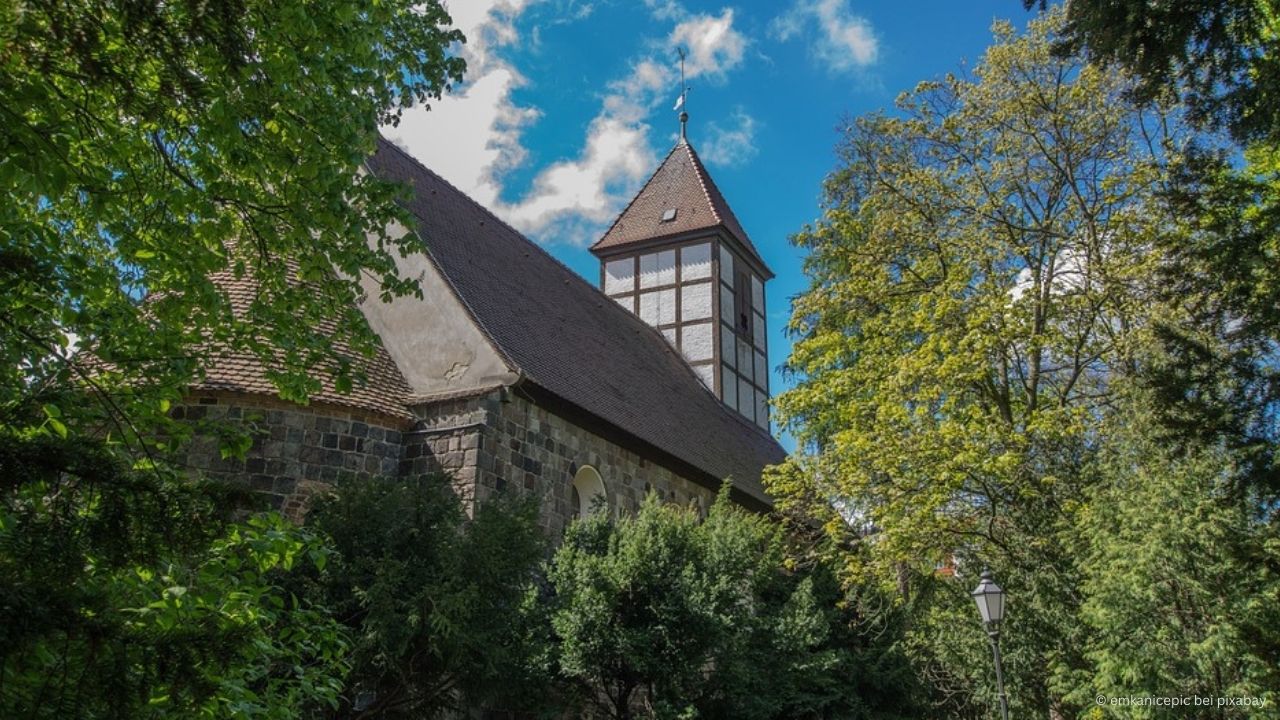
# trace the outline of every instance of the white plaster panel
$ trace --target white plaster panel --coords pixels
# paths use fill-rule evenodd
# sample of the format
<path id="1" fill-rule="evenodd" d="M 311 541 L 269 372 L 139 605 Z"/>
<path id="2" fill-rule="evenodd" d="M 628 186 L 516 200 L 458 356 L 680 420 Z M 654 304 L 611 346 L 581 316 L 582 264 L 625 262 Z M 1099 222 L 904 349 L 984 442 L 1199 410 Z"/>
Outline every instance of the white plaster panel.
<path id="1" fill-rule="evenodd" d="M 766 396 L 763 392 L 756 390 L 756 424 L 766 430 L 769 428 L 768 411 Z"/>
<path id="2" fill-rule="evenodd" d="M 684 285 L 681 289 L 681 321 L 687 321 L 711 318 L 712 308 L 711 283 L 703 283 L 694 285 Z"/>
<path id="3" fill-rule="evenodd" d="M 500 382 L 510 382 L 515 376 L 473 320 L 470 313 L 459 301 L 434 264 L 423 252 L 402 256 L 393 253 L 399 276 L 416 280 L 422 292 L 421 298 L 409 295 L 382 302 L 376 279 L 363 275 L 359 279 L 363 292 L 360 310 L 415 393 L 424 394 L 480 387 Z M 387 231 L 394 236 L 406 235 L 408 230 L 398 223 L 392 223 Z M 370 235 L 370 245 L 377 241 Z"/>
<path id="4" fill-rule="evenodd" d="M 734 283 L 734 262 L 732 254 L 723 243 L 719 248 L 720 276 L 723 281 L 731 285 Z"/>
<path id="5" fill-rule="evenodd" d="M 712 326 L 708 323 L 683 326 L 681 333 L 681 348 L 684 355 L 689 361 L 693 362 L 713 359 L 713 340 Z"/>
<path id="6" fill-rule="evenodd" d="M 674 346 L 676 345 L 676 328 L 668 328 L 661 331 L 666 340 Z"/>
<path id="7" fill-rule="evenodd" d="M 605 293 L 612 294 L 635 291 L 635 263 L 633 258 L 627 258 L 607 262 L 605 266 Z"/>
<path id="8" fill-rule="evenodd" d="M 667 250 L 662 252 L 643 255 L 640 259 L 640 288 L 648 288 L 675 283 L 675 250 Z"/>
<path id="9" fill-rule="evenodd" d="M 737 339 L 737 363 L 738 371 L 749 380 L 752 376 L 752 368 L 753 364 L 752 357 L 752 352 L 749 346 L 744 340 Z"/>
<path id="10" fill-rule="evenodd" d="M 721 324 L 720 328 L 721 348 L 721 360 L 732 368 L 736 359 L 736 352 L 734 342 L 734 335 L 729 326 Z"/>
<path id="11" fill-rule="evenodd" d="M 648 292 L 640 294 L 640 317 L 651 325 L 671 324 L 675 322 L 675 289 L 668 289 L 659 291 Z"/>
<path id="12" fill-rule="evenodd" d="M 712 388 L 714 381 L 714 366 L 709 364 L 707 365 L 702 365 L 694 366 L 694 370 L 707 388 Z"/>
<path id="13" fill-rule="evenodd" d="M 760 278 L 752 274 L 751 279 L 752 306 L 756 311 L 764 313 L 764 303 L 763 284 Z"/>
<path id="14" fill-rule="evenodd" d="M 720 284 L 720 301 L 721 305 L 720 314 L 722 321 L 726 322 L 732 325 L 736 324 L 733 292 L 730 287 Z"/>
<path id="15" fill-rule="evenodd" d="M 765 319 L 763 315 L 755 312 L 753 326 L 753 338 L 755 346 L 762 349 L 765 348 L 766 340 L 766 336 Z"/>
<path id="16" fill-rule="evenodd" d="M 763 386 L 767 386 L 768 371 L 766 359 L 764 355 L 758 351 L 754 353 L 755 380 L 758 385 Z"/>
<path id="17" fill-rule="evenodd" d="M 680 254 L 681 266 L 681 280 L 689 280 L 711 278 L 711 247 L 709 242 L 703 244 L 686 247 L 682 249 Z"/>
<path id="18" fill-rule="evenodd" d="M 722 399 L 730 408 L 736 409 L 737 405 L 737 395 L 738 383 L 736 375 L 729 366 L 723 365 L 721 371 Z"/>
<path id="19" fill-rule="evenodd" d="M 628 310 L 633 313 L 635 312 L 635 295 L 621 295 L 614 298 L 618 303 Z"/>
<path id="20" fill-rule="evenodd" d="M 754 419 L 754 392 L 748 381 L 744 378 L 739 377 L 738 401 L 738 408 L 741 413 L 749 419 Z"/>

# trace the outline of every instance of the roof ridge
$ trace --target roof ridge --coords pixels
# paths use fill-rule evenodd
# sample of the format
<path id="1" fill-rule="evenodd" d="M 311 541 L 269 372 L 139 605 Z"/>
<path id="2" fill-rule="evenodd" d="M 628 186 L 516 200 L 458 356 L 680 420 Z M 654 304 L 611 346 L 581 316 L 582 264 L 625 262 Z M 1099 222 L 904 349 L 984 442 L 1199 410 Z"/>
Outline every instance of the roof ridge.
<path id="1" fill-rule="evenodd" d="M 708 178 L 700 159 L 697 155 L 692 146 L 687 140 L 683 140 L 677 147 L 683 146 L 686 150 L 686 154 L 689 158 L 702 190 L 704 198 L 711 210 L 711 212 L 717 223 L 725 225 L 725 221 L 722 217 L 713 199 L 707 186 Z"/>
<path id="2" fill-rule="evenodd" d="M 599 294 L 602 298 L 612 300 L 606 294 L 544 248 L 538 243 L 529 239 L 519 230 L 505 221 L 490 209 L 477 201 L 468 194 L 429 168 L 419 160 L 392 141 L 387 140 L 388 144 L 413 163 L 451 188 L 467 201 L 482 211 L 515 236 L 556 264 L 571 274 L 574 278 L 593 291 Z"/>

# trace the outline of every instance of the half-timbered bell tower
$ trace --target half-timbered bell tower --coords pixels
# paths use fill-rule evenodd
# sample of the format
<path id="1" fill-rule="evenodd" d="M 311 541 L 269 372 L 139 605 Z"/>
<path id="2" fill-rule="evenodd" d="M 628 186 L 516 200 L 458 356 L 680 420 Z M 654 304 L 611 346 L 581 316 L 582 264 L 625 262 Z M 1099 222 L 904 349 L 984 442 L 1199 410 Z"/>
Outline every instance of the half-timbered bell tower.
<path id="1" fill-rule="evenodd" d="M 646 184 L 591 251 L 601 260 L 601 290 L 658 330 L 678 349 L 707 386 L 724 403 L 768 431 L 768 363 L 764 284 L 773 276 L 683 134 L 681 138 Z"/>

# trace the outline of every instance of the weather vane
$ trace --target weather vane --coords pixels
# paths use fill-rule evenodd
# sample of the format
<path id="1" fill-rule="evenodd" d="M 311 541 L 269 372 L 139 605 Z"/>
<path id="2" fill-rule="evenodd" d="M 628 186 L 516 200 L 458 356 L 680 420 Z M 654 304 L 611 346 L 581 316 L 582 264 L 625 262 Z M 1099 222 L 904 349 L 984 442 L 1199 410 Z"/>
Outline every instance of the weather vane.
<path id="1" fill-rule="evenodd" d="M 687 49 L 678 46 L 676 50 L 680 60 L 681 86 L 681 91 L 677 100 L 672 110 L 681 110 L 679 117 L 680 123 L 680 138 L 682 142 L 686 141 L 686 129 L 688 117 L 688 113 L 683 109 L 685 105 L 687 94 L 690 88 L 685 81 L 685 70 L 684 66 L 687 55 Z"/>

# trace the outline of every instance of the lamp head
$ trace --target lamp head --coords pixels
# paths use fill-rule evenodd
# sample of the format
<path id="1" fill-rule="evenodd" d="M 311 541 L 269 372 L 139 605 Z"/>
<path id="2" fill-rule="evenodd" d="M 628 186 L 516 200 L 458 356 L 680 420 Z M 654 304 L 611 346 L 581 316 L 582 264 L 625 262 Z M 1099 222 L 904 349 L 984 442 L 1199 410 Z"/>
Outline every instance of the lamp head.
<path id="1" fill-rule="evenodd" d="M 973 590 L 972 595 L 984 622 L 989 625 L 1001 623 L 1004 613 L 1004 591 L 994 582 L 990 570 L 984 570 L 981 575 L 979 585 Z"/>

